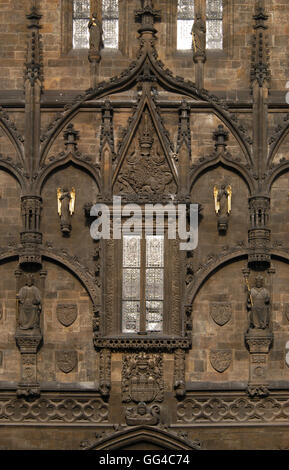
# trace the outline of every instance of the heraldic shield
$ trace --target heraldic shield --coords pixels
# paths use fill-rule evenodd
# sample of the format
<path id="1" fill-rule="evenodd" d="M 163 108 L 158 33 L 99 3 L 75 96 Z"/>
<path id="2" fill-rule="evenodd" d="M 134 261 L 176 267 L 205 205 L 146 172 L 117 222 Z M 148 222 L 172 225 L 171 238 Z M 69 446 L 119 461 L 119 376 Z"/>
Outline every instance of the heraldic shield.
<path id="1" fill-rule="evenodd" d="M 228 323 L 231 318 L 232 314 L 232 308 L 230 303 L 224 302 L 215 302 L 211 304 L 210 312 L 211 316 L 215 323 L 219 325 L 219 326 L 223 326 L 227 323 Z"/>
<path id="2" fill-rule="evenodd" d="M 210 352 L 210 361 L 212 366 L 217 372 L 221 373 L 228 369 L 231 363 L 232 357 L 232 352 L 228 350 L 213 350 L 211 351 Z"/>
<path id="3" fill-rule="evenodd" d="M 142 402 L 146 403 L 150 403 L 154 401 L 161 402 L 163 399 L 164 388 L 162 374 L 162 357 L 158 354 L 139 353 L 134 355 L 128 355 L 123 358 L 123 379 L 122 384 L 123 402 L 133 402 L 138 403 Z"/>

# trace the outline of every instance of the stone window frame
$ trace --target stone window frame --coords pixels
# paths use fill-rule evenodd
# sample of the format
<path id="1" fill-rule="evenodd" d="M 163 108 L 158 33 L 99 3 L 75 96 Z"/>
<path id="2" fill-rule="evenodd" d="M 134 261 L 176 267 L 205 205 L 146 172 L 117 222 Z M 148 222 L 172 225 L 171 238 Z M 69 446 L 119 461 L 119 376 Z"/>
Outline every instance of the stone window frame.
<path id="1" fill-rule="evenodd" d="M 87 54 L 89 49 L 73 49 L 73 0 L 61 0 L 61 51 L 62 55 L 69 55 L 67 54 L 80 55 Z M 118 53 L 121 48 L 121 43 L 120 38 L 122 37 L 121 18 L 123 15 L 122 9 L 124 1 L 119 1 L 119 35 L 118 48 L 113 49 L 111 48 L 103 50 L 107 51 L 106 50 L 113 54 Z M 101 19 L 101 3 L 97 0 L 90 0 L 90 13 L 96 12 Z"/>
<path id="2" fill-rule="evenodd" d="M 206 51 L 207 59 L 214 58 L 232 57 L 233 53 L 233 22 L 234 18 L 233 14 L 234 8 L 234 0 L 223 0 L 223 49 L 207 49 Z M 182 50 L 177 49 L 177 0 L 168 0 L 168 11 L 163 19 L 166 23 L 166 41 L 167 55 L 168 57 L 177 56 L 183 56 L 185 57 L 192 56 L 192 49 Z M 206 7 L 206 0 L 195 0 L 195 12 L 198 6 L 203 17 L 205 17 Z"/>
<path id="3" fill-rule="evenodd" d="M 171 309 L 171 298 L 170 291 L 171 293 L 172 275 L 168 260 L 171 258 L 173 251 L 171 244 L 166 235 L 167 228 L 165 224 L 164 249 L 164 262 L 163 271 L 164 275 L 163 288 L 163 328 L 161 332 L 155 332 L 147 331 L 144 333 L 124 333 L 122 327 L 122 318 L 123 320 L 122 311 L 122 272 L 123 268 L 122 261 L 123 243 L 122 239 L 117 241 L 115 248 L 115 258 L 117 266 L 116 272 L 121 273 L 119 276 L 115 276 L 114 282 L 115 288 L 115 302 L 114 311 L 118 312 L 116 316 L 116 326 L 115 333 L 127 338 L 134 337 L 139 335 L 153 338 L 167 336 L 172 334 L 170 323 Z M 144 269 L 143 265 L 140 269 Z"/>

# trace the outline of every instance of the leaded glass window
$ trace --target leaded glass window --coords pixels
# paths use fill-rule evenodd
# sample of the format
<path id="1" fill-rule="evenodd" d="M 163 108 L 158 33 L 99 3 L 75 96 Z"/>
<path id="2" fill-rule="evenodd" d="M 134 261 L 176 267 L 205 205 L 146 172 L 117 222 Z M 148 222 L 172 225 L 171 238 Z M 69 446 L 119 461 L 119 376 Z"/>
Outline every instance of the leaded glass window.
<path id="1" fill-rule="evenodd" d="M 124 235 L 123 240 L 122 283 L 122 329 L 123 333 L 153 332 L 159 332 L 163 331 L 163 313 L 164 291 L 164 236 L 152 235 L 142 239 L 140 235 Z"/>
<path id="2" fill-rule="evenodd" d="M 119 21 L 119 15 L 118 0 L 102 0 L 102 21 L 104 40 L 104 48 L 113 48 L 118 49 Z"/>
<path id="3" fill-rule="evenodd" d="M 206 45 L 207 49 L 223 49 L 223 4 L 222 0 L 206 0 L 206 19 L 207 17 L 206 27 L 207 31 L 206 36 Z"/>
<path id="4" fill-rule="evenodd" d="M 82 49 L 89 48 L 89 37 L 88 24 L 90 16 L 90 0 L 74 0 L 73 3 L 73 49 Z"/>
<path id="5" fill-rule="evenodd" d="M 191 32 L 194 21 L 194 0 L 178 0 L 178 5 L 177 28 L 177 49 L 182 50 L 186 50 L 191 49 L 192 43 L 192 39 Z"/>

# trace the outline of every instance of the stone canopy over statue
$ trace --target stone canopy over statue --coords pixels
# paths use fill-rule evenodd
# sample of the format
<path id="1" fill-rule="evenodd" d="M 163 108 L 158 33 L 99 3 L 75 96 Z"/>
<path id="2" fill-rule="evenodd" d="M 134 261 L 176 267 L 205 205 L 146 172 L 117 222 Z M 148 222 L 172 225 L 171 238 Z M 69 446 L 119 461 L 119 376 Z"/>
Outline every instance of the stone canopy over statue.
<path id="1" fill-rule="evenodd" d="M 257 275 L 255 283 L 255 287 L 250 288 L 247 282 L 248 293 L 247 304 L 247 308 L 249 312 L 249 329 L 259 329 L 264 330 L 269 328 L 270 318 L 270 294 L 267 288 L 264 287 L 264 279 L 262 275 Z"/>
<path id="2" fill-rule="evenodd" d="M 33 276 L 29 276 L 26 281 L 25 285 L 20 290 L 17 295 L 18 307 L 18 328 L 21 330 L 40 330 L 40 316 L 42 308 L 41 301 L 41 294 L 39 289 L 34 285 L 34 281 Z"/>

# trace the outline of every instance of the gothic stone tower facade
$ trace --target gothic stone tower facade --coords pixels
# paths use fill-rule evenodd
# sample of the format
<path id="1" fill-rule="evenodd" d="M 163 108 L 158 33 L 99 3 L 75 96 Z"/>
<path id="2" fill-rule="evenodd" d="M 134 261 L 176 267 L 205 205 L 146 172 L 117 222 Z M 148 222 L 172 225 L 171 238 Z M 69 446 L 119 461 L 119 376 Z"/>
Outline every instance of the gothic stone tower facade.
<path id="1" fill-rule="evenodd" d="M 0 2 L 0 432 L 0 449 L 199 449 L 286 449 L 289 445 L 289 371 L 286 346 L 289 339 L 289 157 L 289 106 L 286 101 L 286 83 L 289 79 L 288 40 L 289 3 L 279 0 L 237 0 L 181 2 L 174 0 L 142 0 L 103 2 L 62 0 L 7 0 Z M 199 243 L 194 251 L 179 251 L 179 240 L 158 237 L 94 240 L 89 231 L 97 216 L 91 209 L 96 202 L 111 207 L 114 196 L 120 196 L 125 204 L 199 204 Z M 186 22 L 185 12 L 191 12 L 192 37 L 188 29 L 190 48 L 178 49 L 178 26 Z M 112 43 L 106 42 L 105 32 L 109 21 L 114 23 Z M 117 5 L 117 16 L 107 19 L 107 4 Z M 221 34 L 212 46 L 212 23 Z M 209 22 L 209 7 L 221 12 Z"/>

